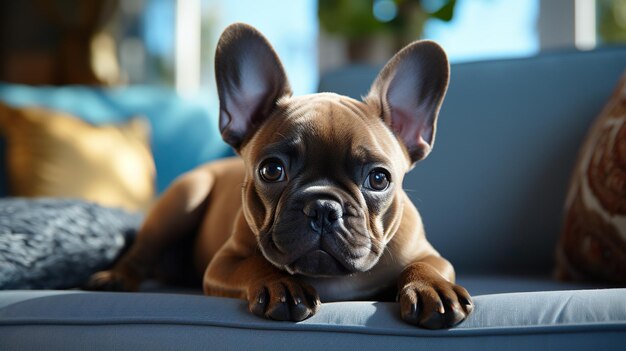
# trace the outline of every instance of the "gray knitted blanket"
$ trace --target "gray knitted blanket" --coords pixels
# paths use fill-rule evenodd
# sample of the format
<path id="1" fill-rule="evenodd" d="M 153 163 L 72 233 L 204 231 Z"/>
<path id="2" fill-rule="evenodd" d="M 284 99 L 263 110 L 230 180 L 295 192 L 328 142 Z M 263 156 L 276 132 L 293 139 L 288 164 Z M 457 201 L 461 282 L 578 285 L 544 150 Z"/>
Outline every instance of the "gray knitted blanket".
<path id="1" fill-rule="evenodd" d="M 132 240 L 142 220 L 142 215 L 129 213 L 119 209 L 108 208 L 84 201 L 46 198 L 40 199 L 0 198 L 0 289 L 58 289 L 78 287 L 85 283 L 92 273 L 110 266 L 122 251 Z"/>

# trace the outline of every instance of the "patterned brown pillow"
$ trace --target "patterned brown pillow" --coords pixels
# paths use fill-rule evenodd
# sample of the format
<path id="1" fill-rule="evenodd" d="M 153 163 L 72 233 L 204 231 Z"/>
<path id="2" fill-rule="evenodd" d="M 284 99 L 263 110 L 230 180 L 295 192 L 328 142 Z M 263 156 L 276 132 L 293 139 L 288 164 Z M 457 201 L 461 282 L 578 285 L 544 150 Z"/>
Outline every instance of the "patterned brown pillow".
<path id="1" fill-rule="evenodd" d="M 573 176 L 565 206 L 564 224 L 557 250 L 556 276 L 561 279 L 594 280 L 620 284 L 626 284 L 626 73 L 604 109 L 594 123 L 580 151 L 579 158 Z"/>

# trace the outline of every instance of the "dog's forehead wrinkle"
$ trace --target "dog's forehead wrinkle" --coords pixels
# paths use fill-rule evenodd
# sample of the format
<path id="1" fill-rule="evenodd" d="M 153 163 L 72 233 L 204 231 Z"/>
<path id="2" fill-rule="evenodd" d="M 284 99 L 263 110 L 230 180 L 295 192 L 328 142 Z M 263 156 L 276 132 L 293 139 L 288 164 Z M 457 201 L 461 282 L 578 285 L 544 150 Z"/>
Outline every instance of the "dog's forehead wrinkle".
<path id="1" fill-rule="evenodd" d="M 320 138 L 319 142 L 334 145 L 346 145 L 353 144 L 364 137 L 367 134 L 372 134 L 367 130 L 371 128 L 361 113 L 356 113 L 349 107 L 336 101 L 325 101 L 312 108 L 309 113 L 308 120 L 309 129 L 313 132 L 313 137 Z M 354 126 L 361 126 L 355 129 Z"/>
<path id="2" fill-rule="evenodd" d="M 357 145 L 354 149 L 353 154 L 356 159 L 363 164 L 372 163 L 376 163 L 389 164 L 390 162 L 388 158 L 384 154 L 379 147 L 374 148 L 370 147 L 366 147 L 362 145 Z"/>
<path id="3" fill-rule="evenodd" d="M 316 118 L 332 112 L 343 111 L 342 115 L 356 117 L 363 119 L 369 118 L 371 113 L 368 106 L 362 102 L 348 97 L 332 93 L 319 93 L 294 97 L 282 101 L 283 105 L 288 106 L 287 110 L 290 115 L 298 115 L 307 114 Z"/>
<path id="4" fill-rule="evenodd" d="M 305 101 L 300 97 L 301 104 L 293 102 L 299 98 L 291 98 L 289 102 L 290 107 L 286 108 L 286 113 L 291 123 L 292 135 L 297 134 L 301 137 L 303 152 L 310 153 L 316 158 L 345 162 L 352 161 L 360 164 L 377 163 L 388 164 L 392 161 L 385 156 L 394 148 L 395 136 L 377 119 L 368 117 L 368 113 L 362 102 L 332 94 L 315 94 Z M 346 145 L 343 155 L 337 155 L 337 145 Z M 356 124 L 360 128 L 353 128 Z"/>
<path id="5" fill-rule="evenodd" d="M 305 168 L 314 168 L 313 174 L 319 177 L 328 177 L 333 180 L 348 177 L 354 179 L 354 167 L 361 167 L 371 164 L 380 164 L 394 174 L 403 172 L 402 166 L 397 159 L 388 157 L 389 155 L 402 154 L 397 139 L 391 130 L 377 116 L 369 115 L 376 111 L 368 111 L 367 105 L 362 102 L 335 94 L 323 93 L 294 97 L 286 97 L 280 100 L 275 117 L 269 127 L 263 133 L 268 144 L 276 144 L 276 148 L 262 148 L 284 154 L 292 158 L 306 160 Z"/>

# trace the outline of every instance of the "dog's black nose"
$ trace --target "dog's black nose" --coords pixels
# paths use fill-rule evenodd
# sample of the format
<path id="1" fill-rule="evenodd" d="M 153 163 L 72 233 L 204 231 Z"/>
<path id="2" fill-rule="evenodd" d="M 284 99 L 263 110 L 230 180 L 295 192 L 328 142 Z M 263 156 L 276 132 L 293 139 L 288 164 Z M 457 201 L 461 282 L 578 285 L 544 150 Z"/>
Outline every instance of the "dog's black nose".
<path id="1" fill-rule="evenodd" d="M 339 219 L 343 217 L 343 212 L 341 204 L 337 201 L 325 199 L 319 199 L 310 202 L 304 207 L 303 212 L 309 219 L 309 225 L 315 232 L 320 233 L 327 226 L 331 225 Z"/>

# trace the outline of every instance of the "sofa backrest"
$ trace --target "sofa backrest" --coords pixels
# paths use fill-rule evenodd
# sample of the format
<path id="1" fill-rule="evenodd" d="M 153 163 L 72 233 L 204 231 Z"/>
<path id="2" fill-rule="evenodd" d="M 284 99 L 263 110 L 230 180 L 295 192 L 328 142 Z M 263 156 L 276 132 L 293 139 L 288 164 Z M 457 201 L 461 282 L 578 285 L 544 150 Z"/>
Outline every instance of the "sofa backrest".
<path id="1" fill-rule="evenodd" d="M 404 187 L 422 214 L 429 240 L 461 272 L 501 272 L 546 273 L 552 270 L 553 255 L 561 224 L 561 214 L 569 179 L 581 142 L 592 120 L 598 115 L 626 67 L 626 48 L 611 48 L 587 52 L 554 52 L 530 58 L 478 62 L 452 65 L 450 87 L 441 111 L 434 150 L 427 159 L 421 162 L 405 179 Z M 330 91 L 358 98 L 366 93 L 379 69 L 372 67 L 350 67 L 322 76 L 319 91 Z"/>

